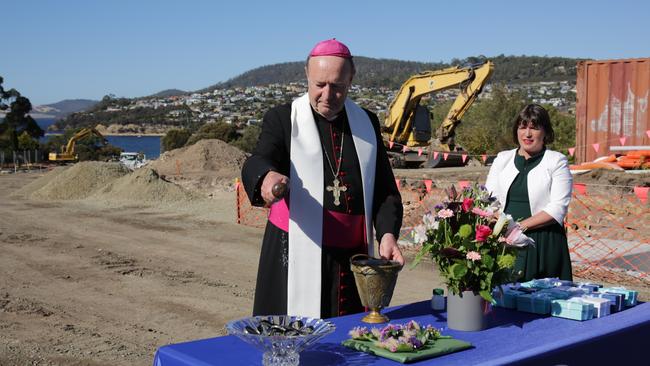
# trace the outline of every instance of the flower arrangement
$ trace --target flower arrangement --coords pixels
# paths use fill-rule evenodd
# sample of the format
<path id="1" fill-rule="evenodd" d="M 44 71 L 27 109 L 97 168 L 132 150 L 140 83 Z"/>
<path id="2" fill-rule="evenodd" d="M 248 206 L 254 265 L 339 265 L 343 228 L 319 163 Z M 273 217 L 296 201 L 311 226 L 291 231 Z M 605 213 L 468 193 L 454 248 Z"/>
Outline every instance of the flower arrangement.
<path id="1" fill-rule="evenodd" d="M 503 213 L 498 202 L 484 186 L 475 183 L 458 192 L 453 185 L 446 191 L 448 200 L 436 205 L 433 211 L 426 213 L 423 217 L 423 223 L 417 226 L 412 233 L 415 243 L 422 246 L 414 261 L 413 267 L 426 255 L 430 255 L 438 267 L 450 292 L 461 296 L 463 291 L 472 291 L 488 301 L 493 302 L 492 289 L 496 286 L 510 282 L 514 279 L 512 273 L 518 248 L 535 243 L 523 233 L 518 223 L 513 220 L 511 216 Z"/>
<path id="2" fill-rule="evenodd" d="M 445 338 L 452 338 L 449 336 L 442 336 L 439 330 L 429 325 L 423 328 L 416 322 L 412 320 L 405 324 L 389 324 L 382 329 L 374 328 L 370 330 L 366 327 L 355 327 L 349 333 L 350 337 L 356 340 L 373 341 L 376 346 L 387 350 L 391 352 L 408 352 L 415 351 L 432 344 L 438 339 Z"/>

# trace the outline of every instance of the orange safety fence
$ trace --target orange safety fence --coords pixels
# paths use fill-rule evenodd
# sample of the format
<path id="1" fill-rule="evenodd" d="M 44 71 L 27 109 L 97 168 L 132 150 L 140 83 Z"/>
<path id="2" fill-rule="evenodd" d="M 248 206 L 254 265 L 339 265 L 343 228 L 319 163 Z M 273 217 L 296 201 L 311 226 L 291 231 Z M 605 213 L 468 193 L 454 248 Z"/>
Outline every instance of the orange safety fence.
<path id="1" fill-rule="evenodd" d="M 647 201 L 647 188 L 642 186 L 644 195 L 639 194 L 638 187 L 589 184 L 575 184 L 573 196 L 565 222 L 574 276 L 591 280 L 622 284 L 650 286 L 650 205 Z M 415 226 L 421 223 L 422 216 L 445 198 L 444 189 L 452 184 L 459 186 L 459 182 L 398 179 L 400 191 L 404 207 L 403 225 L 400 235 L 400 245 L 413 246 L 411 232 Z M 256 207 L 252 207 L 241 184 L 237 184 L 237 222 L 244 225 L 263 228 L 266 223 L 267 209 Z M 467 181 L 460 181 L 461 185 Z"/>

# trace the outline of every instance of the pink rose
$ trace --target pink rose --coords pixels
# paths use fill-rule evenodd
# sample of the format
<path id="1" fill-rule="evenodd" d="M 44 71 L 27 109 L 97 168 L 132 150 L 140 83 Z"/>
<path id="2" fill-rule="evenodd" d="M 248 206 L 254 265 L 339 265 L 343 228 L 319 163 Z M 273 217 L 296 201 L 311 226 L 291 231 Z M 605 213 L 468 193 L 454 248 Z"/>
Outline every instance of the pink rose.
<path id="1" fill-rule="evenodd" d="M 483 225 L 477 225 L 476 230 L 476 238 L 475 236 L 476 241 L 481 242 L 482 242 L 486 241 L 489 236 L 492 232 L 492 231 L 489 226 Z"/>
<path id="2" fill-rule="evenodd" d="M 464 212 L 468 212 L 472 209 L 474 202 L 474 200 L 470 198 L 465 198 L 462 203 L 461 207 L 463 211 Z"/>

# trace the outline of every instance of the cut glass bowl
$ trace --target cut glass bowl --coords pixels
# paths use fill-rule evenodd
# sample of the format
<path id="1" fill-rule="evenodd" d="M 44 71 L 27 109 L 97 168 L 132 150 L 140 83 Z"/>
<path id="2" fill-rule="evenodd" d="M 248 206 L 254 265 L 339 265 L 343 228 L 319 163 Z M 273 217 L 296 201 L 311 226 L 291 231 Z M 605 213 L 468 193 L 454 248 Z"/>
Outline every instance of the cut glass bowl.
<path id="1" fill-rule="evenodd" d="M 228 333 L 237 337 L 264 352 L 263 357 L 263 364 L 269 366 L 281 366 L 298 365 L 300 352 L 317 341 L 335 330 L 334 324 L 324 320 L 297 316 L 275 315 L 271 316 L 254 316 L 232 321 L 227 324 Z"/>

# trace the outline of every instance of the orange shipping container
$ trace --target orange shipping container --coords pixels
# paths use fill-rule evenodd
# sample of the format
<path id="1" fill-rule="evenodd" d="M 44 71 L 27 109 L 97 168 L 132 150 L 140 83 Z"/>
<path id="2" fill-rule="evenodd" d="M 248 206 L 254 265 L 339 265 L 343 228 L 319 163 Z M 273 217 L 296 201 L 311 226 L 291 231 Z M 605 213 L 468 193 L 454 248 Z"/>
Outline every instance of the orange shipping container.
<path id="1" fill-rule="evenodd" d="M 645 146 L 650 145 L 650 137 L 646 135 L 646 131 L 650 129 L 650 115 L 648 108 L 650 85 L 650 58 L 637 59 L 614 60 L 600 61 L 583 61 L 578 63 L 577 68 L 576 141 L 576 148 L 575 152 L 576 162 L 580 163 L 593 160 L 598 157 L 611 154 L 609 146 L 620 146 L 620 137 L 626 137 L 625 146 Z M 595 143 L 600 143 L 598 154 L 593 147 Z"/>

